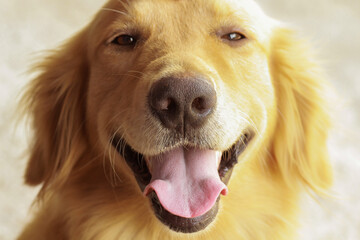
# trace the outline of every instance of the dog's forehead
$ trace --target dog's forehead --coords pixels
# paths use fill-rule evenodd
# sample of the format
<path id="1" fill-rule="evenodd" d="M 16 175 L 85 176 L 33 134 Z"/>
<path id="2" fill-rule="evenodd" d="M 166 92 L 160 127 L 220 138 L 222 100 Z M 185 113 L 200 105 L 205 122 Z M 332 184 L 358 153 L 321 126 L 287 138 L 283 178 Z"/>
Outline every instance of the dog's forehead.
<path id="1" fill-rule="evenodd" d="M 118 0 L 115 2 L 120 2 L 120 4 L 126 8 L 127 7 L 134 8 L 139 11 L 146 11 L 150 9 L 153 11 L 151 12 L 158 11 L 163 12 L 163 8 L 159 9 L 154 7 L 158 7 L 160 6 L 168 8 L 169 7 L 173 7 L 177 9 L 185 8 L 189 11 L 196 10 L 215 10 L 220 14 L 224 9 L 227 14 L 231 8 L 233 11 L 240 10 L 244 10 L 248 9 L 249 11 L 254 12 L 254 10 L 258 11 L 259 9 L 258 5 L 252 0 L 129 0 Z"/>
<path id="2" fill-rule="evenodd" d="M 187 16 L 196 13 L 201 13 L 205 18 L 208 14 L 214 17 L 218 17 L 230 15 L 246 15 L 249 17 L 264 18 L 265 16 L 260 7 L 252 0 L 113 0 L 125 10 L 137 15 L 146 17 L 149 16 L 169 15 L 168 14 Z"/>
<path id="3" fill-rule="evenodd" d="M 219 23 L 225 19 L 241 23 L 243 27 L 255 32 L 260 39 L 267 39 L 270 32 L 275 23 L 272 19 L 265 15 L 259 6 L 252 0 L 110 0 L 106 7 L 116 10 L 121 11 L 120 17 L 125 17 L 130 21 L 135 21 L 138 23 L 164 24 L 171 25 L 166 23 L 166 21 L 176 21 L 182 25 L 190 24 L 199 28 L 204 24 L 211 24 L 215 22 Z"/>

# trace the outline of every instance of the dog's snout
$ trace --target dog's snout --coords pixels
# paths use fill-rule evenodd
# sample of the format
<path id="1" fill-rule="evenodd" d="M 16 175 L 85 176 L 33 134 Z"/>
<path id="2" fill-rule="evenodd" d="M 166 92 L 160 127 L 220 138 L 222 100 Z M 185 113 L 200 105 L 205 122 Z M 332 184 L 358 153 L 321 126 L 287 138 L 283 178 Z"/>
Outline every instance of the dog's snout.
<path id="1" fill-rule="evenodd" d="M 150 90 L 148 101 L 152 111 L 160 120 L 165 127 L 170 129 L 174 129 L 181 132 L 189 128 L 195 129 L 203 125 L 212 113 L 216 104 L 216 93 L 213 87 L 206 80 L 199 78 L 163 78 L 154 83 Z"/>

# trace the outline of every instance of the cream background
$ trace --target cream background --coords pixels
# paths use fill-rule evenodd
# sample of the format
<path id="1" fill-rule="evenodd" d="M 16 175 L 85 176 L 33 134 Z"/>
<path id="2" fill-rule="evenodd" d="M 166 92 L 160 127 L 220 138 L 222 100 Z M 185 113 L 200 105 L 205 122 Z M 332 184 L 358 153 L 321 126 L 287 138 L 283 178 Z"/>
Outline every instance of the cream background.
<path id="1" fill-rule="evenodd" d="M 308 198 L 304 197 L 299 240 L 360 240 L 360 97 L 360 0 L 306 0 L 300 1 L 278 0 L 257 0 L 269 15 L 297 26 L 302 35 L 310 40 L 318 51 L 330 80 L 339 97 L 333 105 L 336 122 L 329 141 L 329 148 L 335 171 L 335 184 L 333 191 L 339 195 L 337 199 L 320 200 L 320 205 Z M 42 50 L 53 48 L 87 23 L 99 7 L 103 4 L 103 0 L 0 0 L 0 240 L 14 239 L 28 219 L 28 209 L 38 189 L 29 188 L 22 184 L 22 177 L 25 164 L 28 132 L 21 123 L 18 128 L 14 128 L 15 103 L 18 98 L 19 91 L 30 78 L 26 72 Z"/>

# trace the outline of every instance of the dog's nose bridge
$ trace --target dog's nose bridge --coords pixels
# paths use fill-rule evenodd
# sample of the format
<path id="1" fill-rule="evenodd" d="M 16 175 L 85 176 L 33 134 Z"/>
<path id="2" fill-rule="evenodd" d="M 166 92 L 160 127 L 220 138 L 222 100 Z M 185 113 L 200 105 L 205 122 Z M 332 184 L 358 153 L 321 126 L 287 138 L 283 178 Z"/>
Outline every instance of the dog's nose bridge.
<path id="1" fill-rule="evenodd" d="M 215 68 L 212 64 L 205 60 L 203 60 L 207 58 L 200 52 L 183 51 L 167 50 L 163 50 L 162 55 L 152 56 L 155 59 L 146 67 L 145 71 L 150 78 L 150 82 L 154 82 L 160 79 L 167 78 L 171 77 L 179 79 L 186 78 L 197 78 L 209 83 L 211 85 L 217 90 L 216 79 L 220 79 L 217 72 Z M 200 76 L 202 77 L 195 77 Z"/>
<path id="2" fill-rule="evenodd" d="M 149 107 L 154 115 L 159 119 L 164 127 L 184 134 L 187 130 L 199 128 L 206 122 L 216 106 L 216 93 L 212 85 L 206 80 L 196 77 L 185 77 L 181 78 L 177 77 L 166 77 L 168 78 L 163 78 L 154 83 L 149 92 L 148 99 Z"/>

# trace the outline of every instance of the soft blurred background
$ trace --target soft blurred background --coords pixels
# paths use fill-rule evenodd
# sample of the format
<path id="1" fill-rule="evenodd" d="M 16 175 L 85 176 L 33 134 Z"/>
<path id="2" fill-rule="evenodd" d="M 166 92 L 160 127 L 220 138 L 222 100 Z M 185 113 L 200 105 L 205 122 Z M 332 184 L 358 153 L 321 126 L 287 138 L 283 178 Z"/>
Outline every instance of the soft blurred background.
<path id="1" fill-rule="evenodd" d="M 303 37 L 308 38 L 318 52 L 329 79 L 338 96 L 337 100 L 333 102 L 334 117 L 336 121 L 329 140 L 329 150 L 335 173 L 335 183 L 333 191 L 338 198 L 315 201 L 304 196 L 300 221 L 299 240 L 360 240 L 360 234 L 360 43 L 360 0 L 317 0 L 307 1 L 269 0 L 257 0 L 268 14 L 277 19 L 291 24 L 296 27 Z M 28 210 L 39 188 L 24 187 L 22 177 L 25 166 L 28 132 L 22 123 L 15 129 L 16 104 L 20 91 L 31 77 L 26 72 L 41 51 L 55 47 L 86 24 L 97 10 L 105 2 L 103 0 L 0 0 L 0 240 L 13 240 L 29 218 Z"/>

